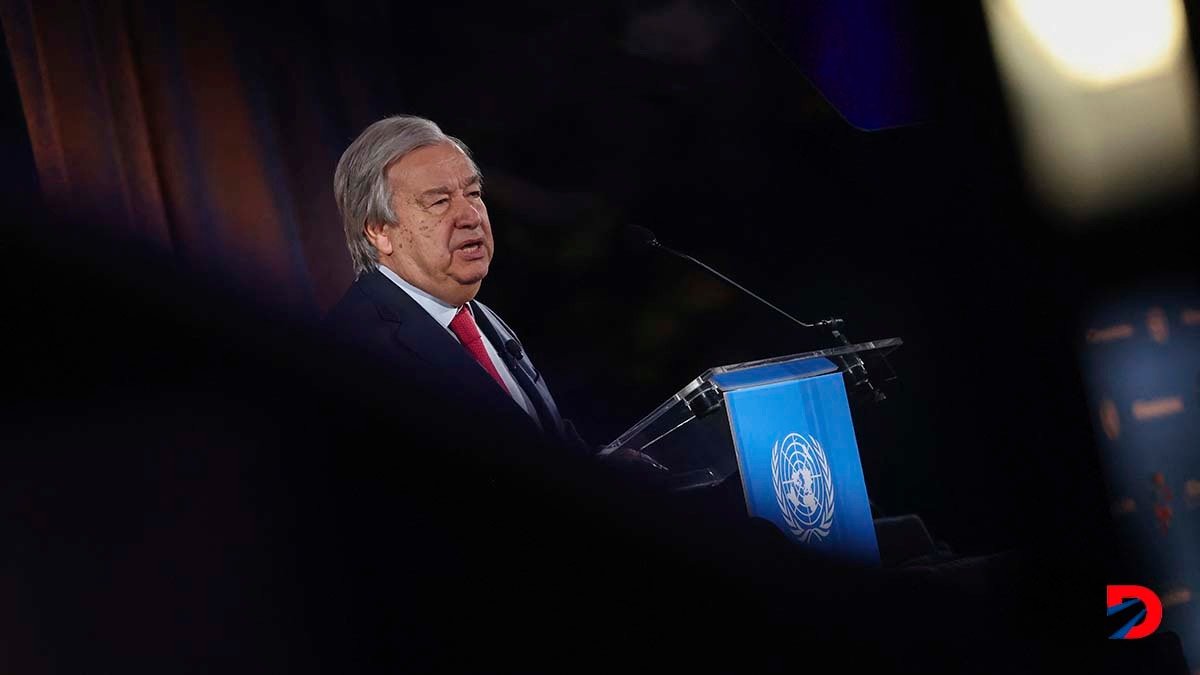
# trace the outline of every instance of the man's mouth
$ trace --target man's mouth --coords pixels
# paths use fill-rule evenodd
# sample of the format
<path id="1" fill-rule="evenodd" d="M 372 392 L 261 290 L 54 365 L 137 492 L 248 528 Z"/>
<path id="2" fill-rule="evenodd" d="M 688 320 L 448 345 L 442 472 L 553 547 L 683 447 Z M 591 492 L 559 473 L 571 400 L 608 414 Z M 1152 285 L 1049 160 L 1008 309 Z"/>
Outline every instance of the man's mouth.
<path id="1" fill-rule="evenodd" d="M 481 258 L 486 254 L 483 239 L 473 239 L 462 243 L 455 248 L 455 252 L 460 253 L 466 258 L 472 260 Z"/>

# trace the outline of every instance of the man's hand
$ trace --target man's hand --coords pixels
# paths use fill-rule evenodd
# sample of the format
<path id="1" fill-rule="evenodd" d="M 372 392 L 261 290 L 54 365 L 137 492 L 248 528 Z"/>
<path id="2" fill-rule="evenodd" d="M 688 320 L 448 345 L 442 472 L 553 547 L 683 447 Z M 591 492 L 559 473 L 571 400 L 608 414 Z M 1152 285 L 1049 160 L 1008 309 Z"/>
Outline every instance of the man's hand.
<path id="1" fill-rule="evenodd" d="M 636 450 L 631 447 L 626 446 L 618 449 L 607 455 L 606 460 L 625 465 L 639 465 L 652 468 L 658 471 L 669 472 L 669 469 L 658 462 L 649 456 Z"/>

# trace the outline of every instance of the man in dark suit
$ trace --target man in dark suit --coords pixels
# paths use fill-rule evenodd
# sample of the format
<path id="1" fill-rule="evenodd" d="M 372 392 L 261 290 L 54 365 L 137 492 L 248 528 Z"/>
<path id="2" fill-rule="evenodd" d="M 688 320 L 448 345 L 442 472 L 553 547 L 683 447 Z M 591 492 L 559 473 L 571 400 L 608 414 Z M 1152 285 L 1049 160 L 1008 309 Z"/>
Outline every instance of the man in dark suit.
<path id="1" fill-rule="evenodd" d="M 345 151 L 335 171 L 334 189 L 358 279 L 325 319 L 336 336 L 366 350 L 387 366 L 407 395 L 420 399 L 428 395 L 455 402 L 477 424 L 492 425 L 499 431 L 530 435 L 582 455 L 590 454 L 569 421 L 563 419 L 546 382 L 523 349 L 515 333 L 491 309 L 474 299 L 488 271 L 494 248 L 491 226 L 482 194 L 482 177 L 465 144 L 447 135 L 430 119 L 396 115 L 371 124 Z"/>

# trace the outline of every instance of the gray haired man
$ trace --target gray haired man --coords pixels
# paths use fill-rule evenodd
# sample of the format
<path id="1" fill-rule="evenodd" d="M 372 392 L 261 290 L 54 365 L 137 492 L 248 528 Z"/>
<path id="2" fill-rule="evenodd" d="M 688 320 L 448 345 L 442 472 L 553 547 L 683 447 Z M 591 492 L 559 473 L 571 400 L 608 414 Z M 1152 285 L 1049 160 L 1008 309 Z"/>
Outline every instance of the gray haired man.
<path id="1" fill-rule="evenodd" d="M 561 416 L 545 380 L 531 362 L 516 335 L 497 314 L 475 299 L 488 272 L 495 248 L 483 191 L 483 178 L 465 143 L 444 133 L 434 122 L 420 117 L 394 115 L 369 125 L 343 154 L 335 172 L 334 189 L 357 279 L 325 319 L 337 335 L 369 350 L 402 378 L 396 384 L 411 390 L 441 392 L 473 413 L 469 417 L 532 426 L 550 440 L 585 455 L 588 451 L 571 424 Z"/>

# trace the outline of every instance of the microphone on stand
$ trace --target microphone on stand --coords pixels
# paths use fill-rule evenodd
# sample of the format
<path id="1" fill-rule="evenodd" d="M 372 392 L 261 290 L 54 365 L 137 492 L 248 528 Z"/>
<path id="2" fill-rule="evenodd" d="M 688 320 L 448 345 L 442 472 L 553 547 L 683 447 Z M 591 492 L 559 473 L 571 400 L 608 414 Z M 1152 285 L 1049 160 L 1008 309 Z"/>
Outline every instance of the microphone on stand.
<path id="1" fill-rule="evenodd" d="M 625 233 L 627 241 L 635 246 L 659 249 L 695 265 L 746 295 L 752 298 L 802 327 L 822 329 L 845 347 L 852 344 L 841 330 L 844 320 L 835 316 L 813 322 L 806 322 L 798 319 L 699 260 L 687 254 L 673 249 L 661 243 L 651 230 L 636 224 L 626 224 Z M 853 378 L 855 386 L 865 388 L 876 403 L 886 399 L 886 394 L 874 386 L 868 378 L 865 365 L 857 353 L 838 357 Z"/>

